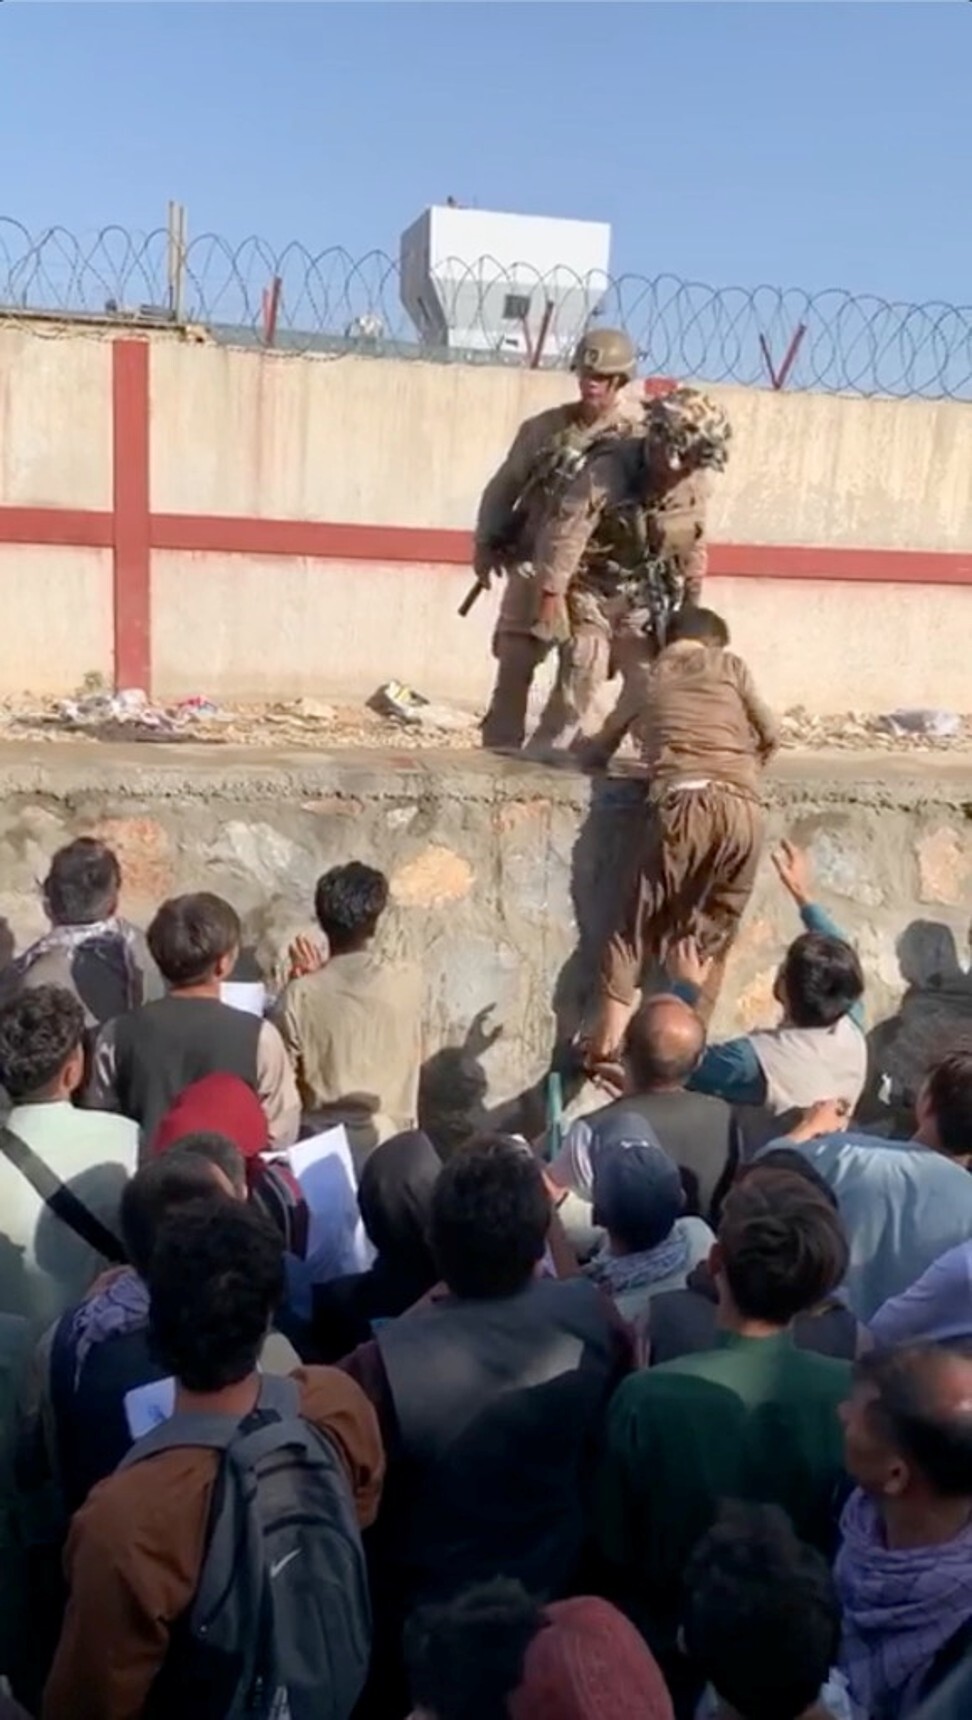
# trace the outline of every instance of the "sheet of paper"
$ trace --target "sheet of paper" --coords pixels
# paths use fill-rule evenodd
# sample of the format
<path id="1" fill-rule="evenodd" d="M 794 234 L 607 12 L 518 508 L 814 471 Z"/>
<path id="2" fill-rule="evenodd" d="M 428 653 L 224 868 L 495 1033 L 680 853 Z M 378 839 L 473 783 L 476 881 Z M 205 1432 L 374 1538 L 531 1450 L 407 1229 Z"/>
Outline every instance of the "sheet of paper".
<path id="1" fill-rule="evenodd" d="M 364 1231 L 357 1205 L 357 1178 L 344 1126 L 339 1126 L 297 1143 L 285 1154 L 309 1208 L 309 1234 L 306 1260 L 300 1262 L 289 1256 L 286 1264 L 291 1303 L 303 1318 L 310 1318 L 312 1285 L 368 1269 L 375 1255 Z"/>
<path id="2" fill-rule="evenodd" d="M 357 1193 L 357 1180 L 346 1132 L 342 1124 L 298 1142 L 287 1150 L 287 1154 L 293 1174 L 300 1181 L 321 1162 L 336 1159 L 343 1167 L 351 1187 Z"/>
<path id="3" fill-rule="evenodd" d="M 221 983 L 220 992 L 221 1001 L 238 1010 L 261 1018 L 265 1012 L 267 997 L 266 987 L 260 982 L 230 982 Z"/>
<path id="4" fill-rule="evenodd" d="M 130 1390 L 124 1397 L 125 1414 L 131 1436 L 135 1441 L 170 1419 L 174 1411 L 175 1397 L 175 1379 L 170 1377 L 159 1381 L 150 1383 Z"/>

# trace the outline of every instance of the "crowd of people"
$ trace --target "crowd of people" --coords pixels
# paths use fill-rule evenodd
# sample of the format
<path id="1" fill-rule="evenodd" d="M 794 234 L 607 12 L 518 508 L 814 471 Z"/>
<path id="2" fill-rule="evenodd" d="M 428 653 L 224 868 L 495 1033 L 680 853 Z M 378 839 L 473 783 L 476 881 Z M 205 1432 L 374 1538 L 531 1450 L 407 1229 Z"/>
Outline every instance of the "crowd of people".
<path id="1" fill-rule="evenodd" d="M 418 1128 L 422 976 L 381 954 L 387 880 L 354 860 L 323 875 L 315 896 L 321 941 L 297 940 L 281 987 L 257 1016 L 226 1001 L 243 934 L 232 905 L 207 893 L 162 902 L 144 938 L 119 915 L 120 868 L 109 848 L 83 837 L 54 855 L 43 891 L 51 929 L 1 976 L 0 1078 L 10 1106 L 0 1137 L 0 1310 L 3 1448 L 2 1714 L 49 1720 L 217 1720 L 242 1715 L 323 1720 L 960 1720 L 972 1702 L 972 1047 L 943 1044 L 920 1089 L 910 1139 L 882 1139 L 854 1121 L 867 1073 L 861 962 L 814 895 L 806 857 L 785 843 L 774 859 L 804 927 L 779 960 L 777 1023 L 724 1042 L 711 1041 L 698 1005 L 706 964 L 695 944 L 672 943 L 666 986 L 637 1002 L 617 1057 L 599 1064 L 557 1137 L 481 1131 L 444 1143 Z M 348 1144 L 321 1177 L 300 1147 L 337 1129 Z"/>

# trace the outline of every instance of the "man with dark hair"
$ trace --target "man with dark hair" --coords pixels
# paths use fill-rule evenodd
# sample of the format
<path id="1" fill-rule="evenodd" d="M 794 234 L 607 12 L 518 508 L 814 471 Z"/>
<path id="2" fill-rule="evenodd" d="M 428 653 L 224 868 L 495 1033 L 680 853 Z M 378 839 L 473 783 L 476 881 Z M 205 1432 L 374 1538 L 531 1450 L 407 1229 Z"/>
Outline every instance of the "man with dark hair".
<path id="1" fill-rule="evenodd" d="M 44 1168 L 62 1183 L 117 1242 L 120 1198 L 128 1176 L 134 1171 L 138 1152 L 138 1129 L 126 1118 L 77 1109 L 72 1101 L 83 1080 L 85 1023 L 83 1007 L 72 991 L 46 985 L 21 991 L 0 1009 L 0 1079 L 14 1105 L 5 1124 L 15 1140 L 0 1137 L 0 1313 L 24 1317 L 36 1334 L 79 1298 L 107 1263 L 105 1256 L 43 1197 L 25 1167 L 16 1163 L 18 1141 L 26 1145 Z"/>
<path id="2" fill-rule="evenodd" d="M 177 1148 L 163 1158 L 146 1162 L 122 1191 L 120 1230 L 130 1264 L 64 1313 L 43 1346 L 47 1386 L 45 1424 L 51 1435 L 51 1458 L 66 1516 L 73 1515 L 96 1483 L 114 1471 L 134 1440 L 125 1402 L 129 1393 L 165 1377 L 165 1371 L 150 1355 L 147 1332 L 149 1301 L 147 1276 L 156 1240 L 164 1223 L 192 1203 L 219 1193 L 237 1199 L 230 1180 L 207 1154 Z"/>
<path id="3" fill-rule="evenodd" d="M 853 1390 L 843 1412 L 847 1468 L 858 1485 L 841 1518 L 842 1546 L 834 1569 L 845 1622 L 841 1661 L 857 1710 L 868 1715 L 906 1720 L 972 1649 L 972 1356 L 929 1345 L 873 1353 L 858 1362 Z"/>
<path id="4" fill-rule="evenodd" d="M 207 1131 L 198 1131 L 182 1136 L 174 1146 L 167 1149 L 166 1158 L 174 1152 L 187 1158 L 196 1158 L 213 1167 L 226 1186 L 226 1191 L 235 1199 L 245 1200 L 248 1195 L 246 1160 L 237 1146 L 227 1136 Z M 157 1163 L 162 1161 L 156 1158 L 147 1162 Z"/>
<path id="5" fill-rule="evenodd" d="M 550 1167 L 551 1180 L 575 1197 L 561 1215 L 570 1231 L 571 1219 L 580 1224 L 591 1215 L 578 1213 L 574 1203 L 591 1201 L 594 1155 L 601 1125 L 609 1125 L 618 1110 L 639 1115 L 651 1127 L 663 1148 L 678 1164 L 686 1191 L 686 1212 L 708 1218 L 718 1192 L 728 1184 L 739 1157 L 738 1128 L 730 1106 L 719 1098 L 686 1090 L 705 1053 L 705 1027 L 695 1010 L 679 997 L 660 992 L 647 998 L 632 1019 L 625 1042 L 624 1069 L 628 1090 L 616 1102 L 578 1118 L 568 1129 L 561 1150 Z"/>
<path id="6" fill-rule="evenodd" d="M 538 1276 L 552 1215 L 540 1167 L 526 1146 L 503 1136 L 477 1138 L 444 1165 L 432 1198 L 432 1247 L 446 1292 L 419 1309 L 379 1328 L 375 1340 L 350 1356 L 343 1365 L 362 1383 L 378 1409 L 390 1462 L 381 1564 L 386 1588 L 381 1626 L 391 1645 L 400 1639 L 400 1621 L 417 1601 L 444 1598 L 501 1570 L 538 1594 L 564 1594 L 575 1574 L 583 1540 L 586 1467 L 610 1392 L 629 1360 L 629 1344 L 608 1303 L 592 1285 L 579 1278 L 561 1282 Z"/>
<path id="7" fill-rule="evenodd" d="M 279 1148 L 294 1143 L 299 1129 L 300 1109 L 294 1077 L 280 1034 L 272 1023 L 222 1003 L 219 989 L 232 973 L 238 959 L 242 934 L 239 919 L 231 905 L 215 895 L 203 893 L 170 899 L 159 909 L 148 932 L 149 947 L 169 990 L 167 996 L 109 1023 L 99 1034 L 87 1097 L 89 1103 L 120 1111 L 137 1122 L 147 1143 L 176 1098 L 192 1083 L 213 1072 L 237 1075 L 257 1094 L 264 1108 L 271 1142 Z"/>
<path id="8" fill-rule="evenodd" d="M 728 631 L 722 619 L 708 610 L 687 608 L 674 617 L 647 686 L 638 726 L 648 773 L 646 833 L 616 927 L 603 952 L 598 987 L 598 1011 L 587 1051 L 594 1064 L 619 1050 L 635 1005 L 644 967 L 680 939 L 692 938 L 712 962 L 697 1004 L 706 1020 L 714 1007 L 727 954 L 752 891 L 763 840 L 760 773 L 779 743 L 776 722 L 758 695 L 746 665 L 727 648 Z"/>
<path id="9" fill-rule="evenodd" d="M 689 1660 L 710 1687 L 697 1720 L 831 1720 L 826 1687 L 837 1658 L 840 1639 L 840 1607 L 829 1566 L 821 1554 L 798 1539 L 784 1514 L 777 1507 L 735 1504 L 725 1507 L 719 1522 L 698 1542 L 685 1577 L 684 1647 Z"/>
<path id="10" fill-rule="evenodd" d="M 138 1408 L 129 1395 L 164 1379 L 167 1371 L 152 1354 L 148 1331 L 149 1304 L 148 1277 L 155 1245 L 165 1223 L 191 1204 L 219 1194 L 239 1202 L 247 1199 L 243 1158 L 229 1140 L 211 1134 L 188 1138 L 163 1156 L 143 1164 L 122 1193 L 120 1228 L 130 1265 L 95 1288 L 87 1299 L 63 1315 L 45 1346 L 55 1467 L 66 1512 L 73 1515 L 96 1483 L 115 1470 L 139 1431 Z M 259 1359 L 263 1372 L 286 1375 L 300 1364 L 296 1353 L 281 1333 L 269 1332 Z"/>
<path id="11" fill-rule="evenodd" d="M 867 1322 L 888 1299 L 900 1296 L 948 1251 L 968 1241 L 972 1227 L 972 1048 L 945 1050 L 928 1071 L 917 1100 L 915 1134 L 909 1142 L 881 1139 L 848 1130 L 846 1112 L 829 1103 L 812 1107 L 786 1137 L 828 1181 L 838 1199 L 852 1250 L 845 1291 L 857 1317 Z"/>
<path id="12" fill-rule="evenodd" d="M 405 1634 L 405 1655 L 409 1684 L 417 1720 L 494 1720 L 508 1711 L 508 1701 L 521 1683 L 528 1649 L 544 1625 L 542 1606 L 516 1581 L 501 1577 L 469 1588 L 447 1602 L 420 1607 L 409 1619 Z"/>
<path id="13" fill-rule="evenodd" d="M 659 1365 L 690 1353 L 712 1350 L 718 1338 L 718 1290 L 708 1261 L 693 1271 L 685 1289 L 665 1292 L 651 1300 L 650 1315 L 641 1322 L 639 1333 L 639 1360 L 642 1365 Z M 843 1360 L 852 1360 L 871 1343 L 867 1331 L 847 1306 L 841 1286 L 835 1284 L 818 1305 L 796 1316 L 791 1330 L 796 1346 Z M 782 1173 L 800 1176 L 825 1199 L 835 1213 L 839 1211 L 837 1199 L 827 1182 L 794 1146 L 782 1146 L 765 1151 L 753 1164 L 740 1167 L 736 1178 L 775 1177 Z"/>
<path id="14" fill-rule="evenodd" d="M 619 1388 L 609 1413 L 594 1519 L 596 1538 L 610 1579 L 624 1599 L 659 1630 L 659 1646 L 672 1644 L 681 1578 L 689 1553 L 714 1520 L 720 1500 L 731 1498 L 781 1505 L 802 1537 L 826 1551 L 833 1544 L 833 1499 L 843 1468 L 837 1407 L 848 1391 L 850 1364 L 795 1348 L 790 1328 L 796 1315 L 819 1304 L 842 1281 L 848 1249 L 835 1210 L 803 1178 L 782 1174 L 745 1180 L 727 1196 L 711 1261 L 719 1296 L 718 1347 L 634 1375 Z"/>
<path id="15" fill-rule="evenodd" d="M 292 953 L 292 978 L 281 997 L 276 1018 L 297 1073 L 300 1095 L 307 1126 L 318 1131 L 343 1123 L 358 1167 L 380 1142 L 416 1126 L 421 1055 L 421 974 L 414 964 L 393 961 L 377 953 L 373 944 L 388 902 L 389 886 L 384 874 L 358 861 L 329 870 L 318 881 L 315 899 L 317 917 L 326 941 L 326 950 L 316 950 L 307 939 L 299 940 Z"/>
<path id="16" fill-rule="evenodd" d="M 708 1047 L 689 1081 L 693 1090 L 722 1097 L 735 1108 L 743 1130 L 745 1156 L 750 1156 L 775 1136 L 783 1133 L 805 1108 L 821 1100 L 842 1100 L 850 1115 L 865 1085 L 867 1062 L 862 1005 L 864 980 L 859 958 L 825 910 L 813 900 L 811 872 L 807 854 L 785 839 L 771 856 L 780 880 L 797 906 L 806 930 L 788 948 L 776 976 L 774 995 L 783 1012 L 779 1027 L 759 1030 Z M 688 1003 L 697 1004 L 709 968 L 697 950 L 685 944 L 669 952 L 668 969 L 679 993 Z"/>
<path id="17" fill-rule="evenodd" d="M 3 992 L 8 995 L 18 988 L 52 985 L 75 992 L 83 1006 L 88 1030 L 160 993 L 161 985 L 142 933 L 118 914 L 122 876 L 117 858 L 109 847 L 93 837 L 80 837 L 55 853 L 41 891 L 51 929 L 27 949 L 2 976 Z"/>
<path id="18" fill-rule="evenodd" d="M 63 1631 L 44 1699 L 43 1720 L 128 1720 L 135 1715 L 185 1711 L 163 1698 L 158 1678 L 178 1681 L 174 1665 L 183 1666 L 180 1625 L 190 1609 L 201 1574 L 220 1460 L 217 1451 L 189 1444 L 157 1453 L 105 1479 L 73 1519 L 65 1558 L 70 1595 Z M 148 1269 L 150 1345 L 161 1368 L 175 1379 L 175 1415 L 225 1416 L 242 1423 L 261 1400 L 258 1358 L 285 1286 L 282 1244 L 270 1226 L 247 1205 L 219 1197 L 188 1205 L 161 1227 Z M 374 1520 L 384 1463 L 375 1415 L 357 1386 L 336 1369 L 306 1369 L 295 1374 L 300 1390 L 300 1414 L 330 1441 L 341 1461 L 362 1527 Z"/>

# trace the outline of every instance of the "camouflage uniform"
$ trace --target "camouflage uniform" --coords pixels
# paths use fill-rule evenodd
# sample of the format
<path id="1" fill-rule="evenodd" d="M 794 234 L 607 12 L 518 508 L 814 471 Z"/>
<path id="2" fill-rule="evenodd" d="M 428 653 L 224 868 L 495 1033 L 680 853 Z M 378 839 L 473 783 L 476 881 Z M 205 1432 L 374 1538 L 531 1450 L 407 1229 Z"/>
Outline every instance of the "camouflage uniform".
<path id="1" fill-rule="evenodd" d="M 706 568 L 705 517 L 712 471 L 724 468 L 731 431 L 722 410 L 696 391 L 682 387 L 645 408 L 642 436 L 595 454 L 539 533 L 534 561 L 535 603 L 544 594 L 563 598 L 570 641 L 562 655 L 558 694 L 537 737 L 546 741 L 563 740 L 582 725 L 597 694 L 612 673 L 621 674 L 623 685 L 618 707 L 605 729 L 616 745 L 636 717 L 644 698 L 649 667 L 663 641 L 667 619 L 685 602 L 698 602 Z"/>
<path id="2" fill-rule="evenodd" d="M 493 639 L 493 653 L 499 665 L 490 706 L 483 727 L 484 742 L 490 746 L 517 748 L 523 744 L 529 693 L 535 671 L 554 643 L 535 638 L 536 599 L 531 560 L 534 543 L 545 518 L 577 477 L 596 446 L 639 433 L 643 419 L 642 403 L 620 393 L 606 412 L 592 422 L 585 419 L 580 401 L 554 407 L 527 420 L 519 430 L 506 458 L 482 494 L 475 531 L 475 569 L 486 584 L 494 568 L 503 572 L 504 586 Z M 600 330 L 577 348 L 575 369 L 612 352 L 619 368 L 627 350 L 631 355 L 626 368 L 634 370 L 634 351 L 620 331 Z"/>

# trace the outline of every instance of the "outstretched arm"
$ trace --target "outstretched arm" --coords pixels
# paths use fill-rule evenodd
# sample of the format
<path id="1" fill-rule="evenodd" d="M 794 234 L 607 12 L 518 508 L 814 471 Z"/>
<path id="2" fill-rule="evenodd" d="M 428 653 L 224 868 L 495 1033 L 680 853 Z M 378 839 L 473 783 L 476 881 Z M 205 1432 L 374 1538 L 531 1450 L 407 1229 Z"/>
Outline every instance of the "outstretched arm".
<path id="1" fill-rule="evenodd" d="M 780 729 L 775 715 L 759 694 L 752 676 L 746 664 L 736 657 L 736 684 L 759 748 L 760 756 L 765 764 L 780 747 Z"/>
<path id="2" fill-rule="evenodd" d="M 797 907 L 806 930 L 848 942 L 846 935 L 827 911 L 812 899 L 812 871 L 807 853 L 788 839 L 784 839 L 773 853 L 772 860 L 781 881 Z M 851 1018 L 863 1032 L 864 1014 L 863 1001 L 859 1000 L 849 1012 Z"/>

